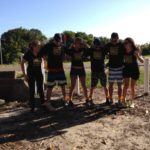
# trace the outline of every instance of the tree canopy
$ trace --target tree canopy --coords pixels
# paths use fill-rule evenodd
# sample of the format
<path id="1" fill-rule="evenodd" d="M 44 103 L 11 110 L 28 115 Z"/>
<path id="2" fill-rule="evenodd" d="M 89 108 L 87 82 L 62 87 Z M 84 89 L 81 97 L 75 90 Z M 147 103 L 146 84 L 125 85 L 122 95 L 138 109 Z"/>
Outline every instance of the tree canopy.
<path id="1" fill-rule="evenodd" d="M 17 28 L 8 31 L 2 34 L 1 39 L 2 48 L 3 56 L 3 63 L 8 64 L 18 62 L 20 61 L 20 57 L 25 51 L 28 47 L 29 43 L 33 41 L 34 40 L 39 40 L 42 42 L 47 41 L 47 37 L 43 35 L 43 34 L 40 30 L 36 29 L 30 29 L 30 30 L 23 28 Z M 87 34 L 84 32 L 78 32 L 68 31 L 64 31 L 63 33 L 62 31 L 63 38 L 63 42 L 68 46 L 72 43 L 75 37 L 80 37 L 90 46 L 91 46 L 95 37 L 91 34 Z M 141 45 L 142 54 L 145 55 L 150 55 L 150 43 L 146 43 L 146 44 Z M 106 37 L 102 37 L 96 37 L 100 39 L 102 44 L 104 45 L 110 41 L 110 39 Z M 121 41 L 123 41 L 122 39 Z"/>
<path id="2" fill-rule="evenodd" d="M 20 58 L 21 54 L 25 52 L 25 50 L 28 46 L 31 41 L 36 40 L 45 41 L 47 38 L 43 35 L 41 31 L 37 29 L 33 29 L 29 30 L 22 28 L 16 28 L 18 29 L 13 29 L 6 32 L 2 34 L 1 38 L 1 42 L 3 55 L 3 62 L 6 64 L 17 62 L 21 59 Z"/>

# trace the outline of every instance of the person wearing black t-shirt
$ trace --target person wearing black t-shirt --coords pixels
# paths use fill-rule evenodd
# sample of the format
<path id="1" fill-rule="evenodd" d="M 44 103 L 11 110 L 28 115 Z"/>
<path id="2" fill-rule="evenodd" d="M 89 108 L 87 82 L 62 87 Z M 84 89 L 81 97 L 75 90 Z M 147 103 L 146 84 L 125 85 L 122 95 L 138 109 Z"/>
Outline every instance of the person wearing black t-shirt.
<path id="1" fill-rule="evenodd" d="M 43 76 L 41 68 L 42 59 L 43 58 L 39 57 L 40 43 L 39 41 L 35 41 L 31 43 L 31 46 L 29 50 L 25 53 L 21 62 L 21 68 L 26 82 L 27 80 L 29 87 L 29 91 L 31 110 L 33 112 L 35 108 L 35 101 L 34 97 L 35 91 L 35 81 L 37 85 L 37 90 L 38 90 L 40 97 L 42 106 L 45 102 L 44 98 L 43 85 Z M 24 65 L 27 61 L 28 65 L 27 70 L 27 74 L 24 72 L 26 72 L 24 66 Z"/>
<path id="2" fill-rule="evenodd" d="M 87 52 L 89 53 L 91 64 L 91 88 L 90 90 L 89 101 L 92 106 L 93 102 L 92 100 L 93 98 L 93 93 L 94 89 L 97 85 L 98 84 L 98 80 L 100 80 L 101 84 L 104 89 L 105 94 L 106 98 L 106 104 L 108 104 L 108 90 L 106 86 L 107 80 L 105 72 L 104 63 L 105 56 L 106 54 L 102 45 L 99 39 L 97 37 L 93 42 L 94 46 L 89 49 L 88 50 Z"/>
<path id="3" fill-rule="evenodd" d="M 74 42 L 69 49 L 66 50 L 66 52 L 69 56 L 70 54 L 71 60 L 71 66 L 70 75 L 71 81 L 71 85 L 70 89 L 69 94 L 68 106 L 73 106 L 72 98 L 77 78 L 78 77 L 79 77 L 83 90 L 86 101 L 87 104 L 88 100 L 87 90 L 86 83 L 86 74 L 83 62 L 84 60 L 85 53 L 86 47 L 85 49 L 86 45 L 81 38 L 77 37 Z"/>
<path id="4" fill-rule="evenodd" d="M 118 33 L 115 33 L 115 32 L 111 34 L 111 42 L 109 43 L 105 46 L 105 50 L 108 52 L 109 66 L 109 78 L 108 76 L 109 80 L 109 100 L 111 105 L 113 102 L 113 86 L 115 82 L 117 82 L 118 90 L 118 102 L 122 101 L 121 100 L 122 90 L 123 74 L 122 76 L 123 65 L 123 61 L 124 51 L 123 44 L 119 42 L 119 38 Z"/>
<path id="5" fill-rule="evenodd" d="M 139 60 L 142 64 L 144 61 L 142 55 L 141 57 L 140 49 L 137 47 L 136 46 L 133 39 L 131 38 L 126 38 L 124 41 L 125 52 L 124 55 L 124 65 L 123 72 L 124 84 L 123 91 L 123 95 L 122 99 L 124 104 L 125 102 L 125 100 L 127 92 L 129 85 L 130 82 L 131 90 L 131 104 L 132 102 L 132 101 L 135 97 L 135 86 L 136 82 L 139 78 L 139 76 L 140 74 L 137 60 Z"/>
<path id="6" fill-rule="evenodd" d="M 47 57 L 48 65 L 47 63 L 48 73 L 48 77 L 47 88 L 48 86 L 47 93 L 47 100 L 48 102 L 51 98 L 52 90 L 53 88 L 56 84 L 60 86 L 61 88 L 64 99 L 64 100 L 66 99 L 66 95 L 65 86 L 67 84 L 63 66 L 63 56 L 64 52 L 63 51 L 61 39 L 61 35 L 58 33 L 57 32 L 54 36 L 53 40 L 48 43 L 41 48 L 40 55 L 43 57 Z M 51 103 L 49 106 L 49 110 L 51 111 L 55 111 L 55 108 L 54 108 Z"/>

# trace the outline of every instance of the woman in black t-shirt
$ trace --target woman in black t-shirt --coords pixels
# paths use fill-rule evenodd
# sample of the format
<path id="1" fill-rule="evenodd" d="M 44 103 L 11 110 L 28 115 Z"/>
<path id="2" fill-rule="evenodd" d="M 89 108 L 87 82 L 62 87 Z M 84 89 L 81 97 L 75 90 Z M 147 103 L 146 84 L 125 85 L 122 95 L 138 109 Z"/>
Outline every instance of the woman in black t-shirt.
<path id="1" fill-rule="evenodd" d="M 34 98 L 35 90 L 35 81 L 37 85 L 37 89 L 39 93 L 41 101 L 41 104 L 44 104 L 45 100 L 44 100 L 43 83 L 43 76 L 41 68 L 42 58 L 38 56 L 40 48 L 40 43 L 39 41 L 35 41 L 31 43 L 31 47 L 24 55 L 21 62 L 21 68 L 26 82 L 27 80 L 29 87 L 29 91 L 31 111 L 33 112 L 35 107 L 35 102 Z M 27 61 L 28 64 L 27 69 L 27 73 L 26 73 L 24 65 Z"/>
<path id="2" fill-rule="evenodd" d="M 125 102 L 125 100 L 127 92 L 129 85 L 130 82 L 131 90 L 131 99 L 132 101 L 135 97 L 135 86 L 136 82 L 139 78 L 139 76 L 140 74 L 137 60 L 138 60 L 142 63 L 144 62 L 143 58 L 140 53 L 140 49 L 137 47 L 136 47 L 134 42 L 132 38 L 126 38 L 124 42 L 125 53 L 124 56 L 124 63 L 123 76 L 124 80 L 123 97 L 123 102 Z"/>
<path id="3" fill-rule="evenodd" d="M 71 81 L 71 85 L 69 93 L 69 97 L 68 104 L 65 105 L 72 106 L 73 106 L 72 98 L 77 78 L 78 77 L 79 77 L 83 90 L 86 101 L 87 104 L 88 100 L 87 90 L 86 83 L 86 74 L 83 61 L 84 59 L 86 48 L 86 44 L 84 43 L 83 42 L 81 38 L 77 37 L 74 42 L 74 44 L 72 44 L 70 48 L 66 50 L 66 52 L 69 56 L 70 54 L 71 60 L 71 66 L 70 75 Z"/>

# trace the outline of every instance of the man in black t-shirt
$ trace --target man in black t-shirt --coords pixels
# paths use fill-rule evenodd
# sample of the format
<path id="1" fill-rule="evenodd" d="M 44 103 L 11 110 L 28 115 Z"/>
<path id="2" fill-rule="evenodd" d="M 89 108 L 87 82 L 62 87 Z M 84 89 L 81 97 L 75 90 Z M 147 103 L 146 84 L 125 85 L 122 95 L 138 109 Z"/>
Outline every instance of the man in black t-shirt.
<path id="1" fill-rule="evenodd" d="M 61 85 L 62 93 L 65 101 L 66 96 L 65 85 L 67 84 L 65 75 L 63 65 L 63 52 L 61 39 L 61 35 L 57 33 L 56 35 L 55 33 L 53 40 L 44 46 L 41 50 L 40 56 L 47 56 L 48 60 L 48 78 L 47 87 L 48 85 L 47 94 L 47 100 L 50 100 L 53 87 L 54 87 L 57 83 L 60 87 Z M 55 110 L 53 106 L 52 105 L 48 105 L 50 106 L 50 110 Z"/>
<path id="2" fill-rule="evenodd" d="M 91 87 L 90 92 L 89 101 L 92 106 L 93 102 L 93 100 L 92 102 L 94 88 L 97 86 L 98 82 L 99 79 L 104 90 L 106 98 L 106 104 L 108 104 L 108 91 L 106 86 L 107 80 L 104 67 L 104 61 L 106 53 L 105 52 L 99 39 L 95 39 L 93 43 L 94 44 L 92 48 L 88 49 L 87 53 L 88 52 L 89 53 L 91 64 Z"/>
<path id="3" fill-rule="evenodd" d="M 108 53 L 109 61 L 109 97 L 110 103 L 113 103 L 113 86 L 115 82 L 117 82 L 118 88 L 118 101 L 119 103 L 121 99 L 122 89 L 123 76 L 122 73 L 123 67 L 123 63 L 124 51 L 123 44 L 119 42 L 119 38 L 118 33 L 112 33 L 111 36 L 111 42 L 106 45 L 105 48 L 106 52 Z"/>

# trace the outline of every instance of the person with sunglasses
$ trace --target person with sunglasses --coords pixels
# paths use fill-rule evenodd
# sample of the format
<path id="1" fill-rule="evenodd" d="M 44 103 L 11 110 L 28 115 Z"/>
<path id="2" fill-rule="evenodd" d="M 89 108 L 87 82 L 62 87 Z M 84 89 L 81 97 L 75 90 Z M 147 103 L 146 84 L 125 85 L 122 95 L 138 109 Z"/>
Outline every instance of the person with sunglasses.
<path id="1" fill-rule="evenodd" d="M 63 56 L 64 52 L 62 43 L 62 39 L 61 34 L 57 33 L 56 33 L 51 41 L 45 45 L 41 48 L 41 52 L 40 53 L 41 57 L 47 57 L 48 64 L 47 62 L 48 74 L 47 91 L 47 102 L 49 102 L 51 98 L 52 92 L 53 89 L 55 85 L 56 85 L 60 86 L 62 91 L 63 97 L 63 101 L 65 101 L 66 97 L 66 93 L 65 86 L 67 83 L 65 74 L 63 66 Z M 54 106 L 53 107 L 51 103 L 47 106 L 49 106 L 49 111 L 54 111 L 56 110 Z"/>
<path id="2" fill-rule="evenodd" d="M 109 74 L 108 78 L 109 84 L 109 104 L 113 104 L 114 102 L 113 97 L 114 85 L 115 81 L 117 83 L 118 91 L 118 103 L 122 102 L 121 101 L 122 90 L 123 76 L 122 74 L 123 70 L 123 64 L 124 50 L 123 45 L 120 41 L 119 43 L 119 37 L 118 33 L 115 32 L 111 34 L 111 39 L 110 43 L 106 44 L 105 49 L 108 55 L 109 63 L 108 61 L 109 70 Z"/>

